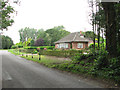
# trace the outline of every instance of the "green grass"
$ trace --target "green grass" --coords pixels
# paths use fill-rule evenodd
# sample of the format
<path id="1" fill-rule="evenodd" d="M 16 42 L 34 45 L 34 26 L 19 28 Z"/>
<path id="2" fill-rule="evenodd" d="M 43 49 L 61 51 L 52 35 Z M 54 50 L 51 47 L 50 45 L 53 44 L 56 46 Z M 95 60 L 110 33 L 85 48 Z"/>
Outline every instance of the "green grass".
<path id="1" fill-rule="evenodd" d="M 8 52 L 10 52 L 15 55 L 18 55 L 27 54 L 23 52 L 18 52 L 20 51 L 16 49 L 9 49 Z"/>
<path id="2" fill-rule="evenodd" d="M 23 58 L 28 59 L 26 60 L 31 60 L 39 63 L 49 67 L 53 67 L 55 65 L 68 62 L 70 61 L 64 61 L 53 59 L 46 58 L 48 57 L 46 56 L 40 55 L 40 59 L 41 58 L 39 61 L 39 55 L 33 55 L 33 57 L 32 59 L 32 55 L 28 55 L 28 57 L 24 56 L 20 56 Z"/>

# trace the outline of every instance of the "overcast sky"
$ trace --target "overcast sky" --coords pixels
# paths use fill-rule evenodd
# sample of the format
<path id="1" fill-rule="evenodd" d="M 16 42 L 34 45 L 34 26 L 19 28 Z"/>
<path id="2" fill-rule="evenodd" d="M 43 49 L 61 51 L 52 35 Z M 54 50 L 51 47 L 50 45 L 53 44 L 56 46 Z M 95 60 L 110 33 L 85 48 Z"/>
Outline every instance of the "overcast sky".
<path id="1" fill-rule="evenodd" d="M 11 26 L 7 32 L 4 32 L 4 34 L 9 36 L 13 39 L 14 43 L 18 43 L 19 41 L 19 35 L 18 31 L 22 28 L 27 27 L 38 29 L 44 28 L 43 29 L 45 30 L 51 28 L 53 28 L 55 26 L 63 25 L 67 31 L 73 32 L 82 31 L 87 31 L 91 30 L 91 26 L 88 22 L 88 17 L 89 9 L 87 0 L 21 0 L 21 5 L 19 6 L 15 5 L 16 10 L 18 11 L 17 16 L 14 17 L 15 23 Z"/>

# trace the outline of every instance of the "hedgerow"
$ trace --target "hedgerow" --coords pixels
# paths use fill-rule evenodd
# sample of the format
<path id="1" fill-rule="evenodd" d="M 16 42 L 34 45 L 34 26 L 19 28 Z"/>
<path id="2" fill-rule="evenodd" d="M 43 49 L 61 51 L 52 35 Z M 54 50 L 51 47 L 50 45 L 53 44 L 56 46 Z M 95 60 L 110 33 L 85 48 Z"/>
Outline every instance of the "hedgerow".
<path id="1" fill-rule="evenodd" d="M 56 46 L 26 46 L 28 47 L 24 47 L 24 49 L 35 49 L 40 48 L 42 51 L 44 48 L 53 50 L 55 47 Z"/>
<path id="2" fill-rule="evenodd" d="M 40 50 L 40 53 L 43 55 L 55 56 L 60 57 L 71 57 L 78 53 L 81 53 L 82 55 L 83 51 L 81 50 Z"/>

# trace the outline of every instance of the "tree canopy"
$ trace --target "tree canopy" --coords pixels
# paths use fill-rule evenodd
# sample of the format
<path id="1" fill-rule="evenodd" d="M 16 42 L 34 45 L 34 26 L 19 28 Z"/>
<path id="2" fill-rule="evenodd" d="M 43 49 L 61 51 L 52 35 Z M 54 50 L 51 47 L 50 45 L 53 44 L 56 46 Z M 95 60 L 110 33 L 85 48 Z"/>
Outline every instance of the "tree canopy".
<path id="1" fill-rule="evenodd" d="M 13 41 L 10 37 L 2 35 L 1 39 L 2 37 L 2 49 L 10 49 L 13 44 Z"/>
<path id="2" fill-rule="evenodd" d="M 7 27 L 12 25 L 14 21 L 11 17 L 10 13 L 11 14 L 15 12 L 15 11 L 13 7 L 9 4 L 9 1 L 5 1 L 1 0 L 3 1 L 0 0 L 0 1 L 1 6 L 0 4 L 1 8 L 0 16 L 1 14 L 0 19 L 0 29 L 3 30 L 3 29 L 7 29 Z"/>
<path id="3" fill-rule="evenodd" d="M 110 57 L 115 57 L 119 55 L 120 47 L 120 3 L 114 2 L 93 2 L 93 0 L 92 1 L 91 3 L 90 1 L 90 6 L 92 10 L 90 11 L 92 11 L 91 14 L 91 19 L 93 28 L 94 36 L 94 47 L 95 45 L 95 33 L 98 37 L 98 47 L 99 45 L 100 39 L 100 35 L 102 35 L 102 38 L 105 34 L 106 42 L 106 49 L 108 52 Z"/>
<path id="4" fill-rule="evenodd" d="M 57 26 L 55 27 L 54 27 L 45 31 L 43 30 L 45 29 L 39 29 L 39 30 L 32 28 L 27 27 L 23 29 L 21 29 L 19 30 L 20 40 L 22 42 L 27 42 L 30 37 L 31 41 L 30 45 L 34 46 L 32 45 L 35 45 L 32 43 L 35 43 L 38 39 L 42 38 L 40 39 L 43 39 L 44 43 L 44 46 L 51 46 L 55 45 L 54 42 L 62 38 L 70 33 L 71 32 L 69 32 L 63 29 L 65 28 L 62 26 Z"/>

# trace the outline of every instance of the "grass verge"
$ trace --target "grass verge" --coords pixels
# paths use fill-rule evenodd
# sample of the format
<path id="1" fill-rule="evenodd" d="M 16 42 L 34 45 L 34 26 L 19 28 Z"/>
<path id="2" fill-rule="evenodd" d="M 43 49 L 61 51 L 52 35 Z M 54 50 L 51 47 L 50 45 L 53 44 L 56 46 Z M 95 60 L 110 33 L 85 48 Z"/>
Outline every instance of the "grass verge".
<path id="1" fill-rule="evenodd" d="M 24 58 L 28 60 L 31 60 L 39 63 L 51 68 L 56 66 L 56 65 L 64 63 L 68 63 L 70 61 L 65 61 L 53 59 L 50 59 L 43 55 L 40 55 L 40 61 L 39 59 L 39 55 L 33 55 L 33 57 L 32 59 L 32 55 L 28 55 L 26 58 L 26 56 L 22 56 L 20 57 Z"/>
<path id="2" fill-rule="evenodd" d="M 8 52 L 11 52 L 12 54 L 14 54 L 14 55 L 22 55 L 22 54 L 26 54 L 26 53 L 23 52 L 19 52 L 19 50 L 16 49 L 8 49 Z M 27 54 L 28 54 L 28 53 Z"/>

